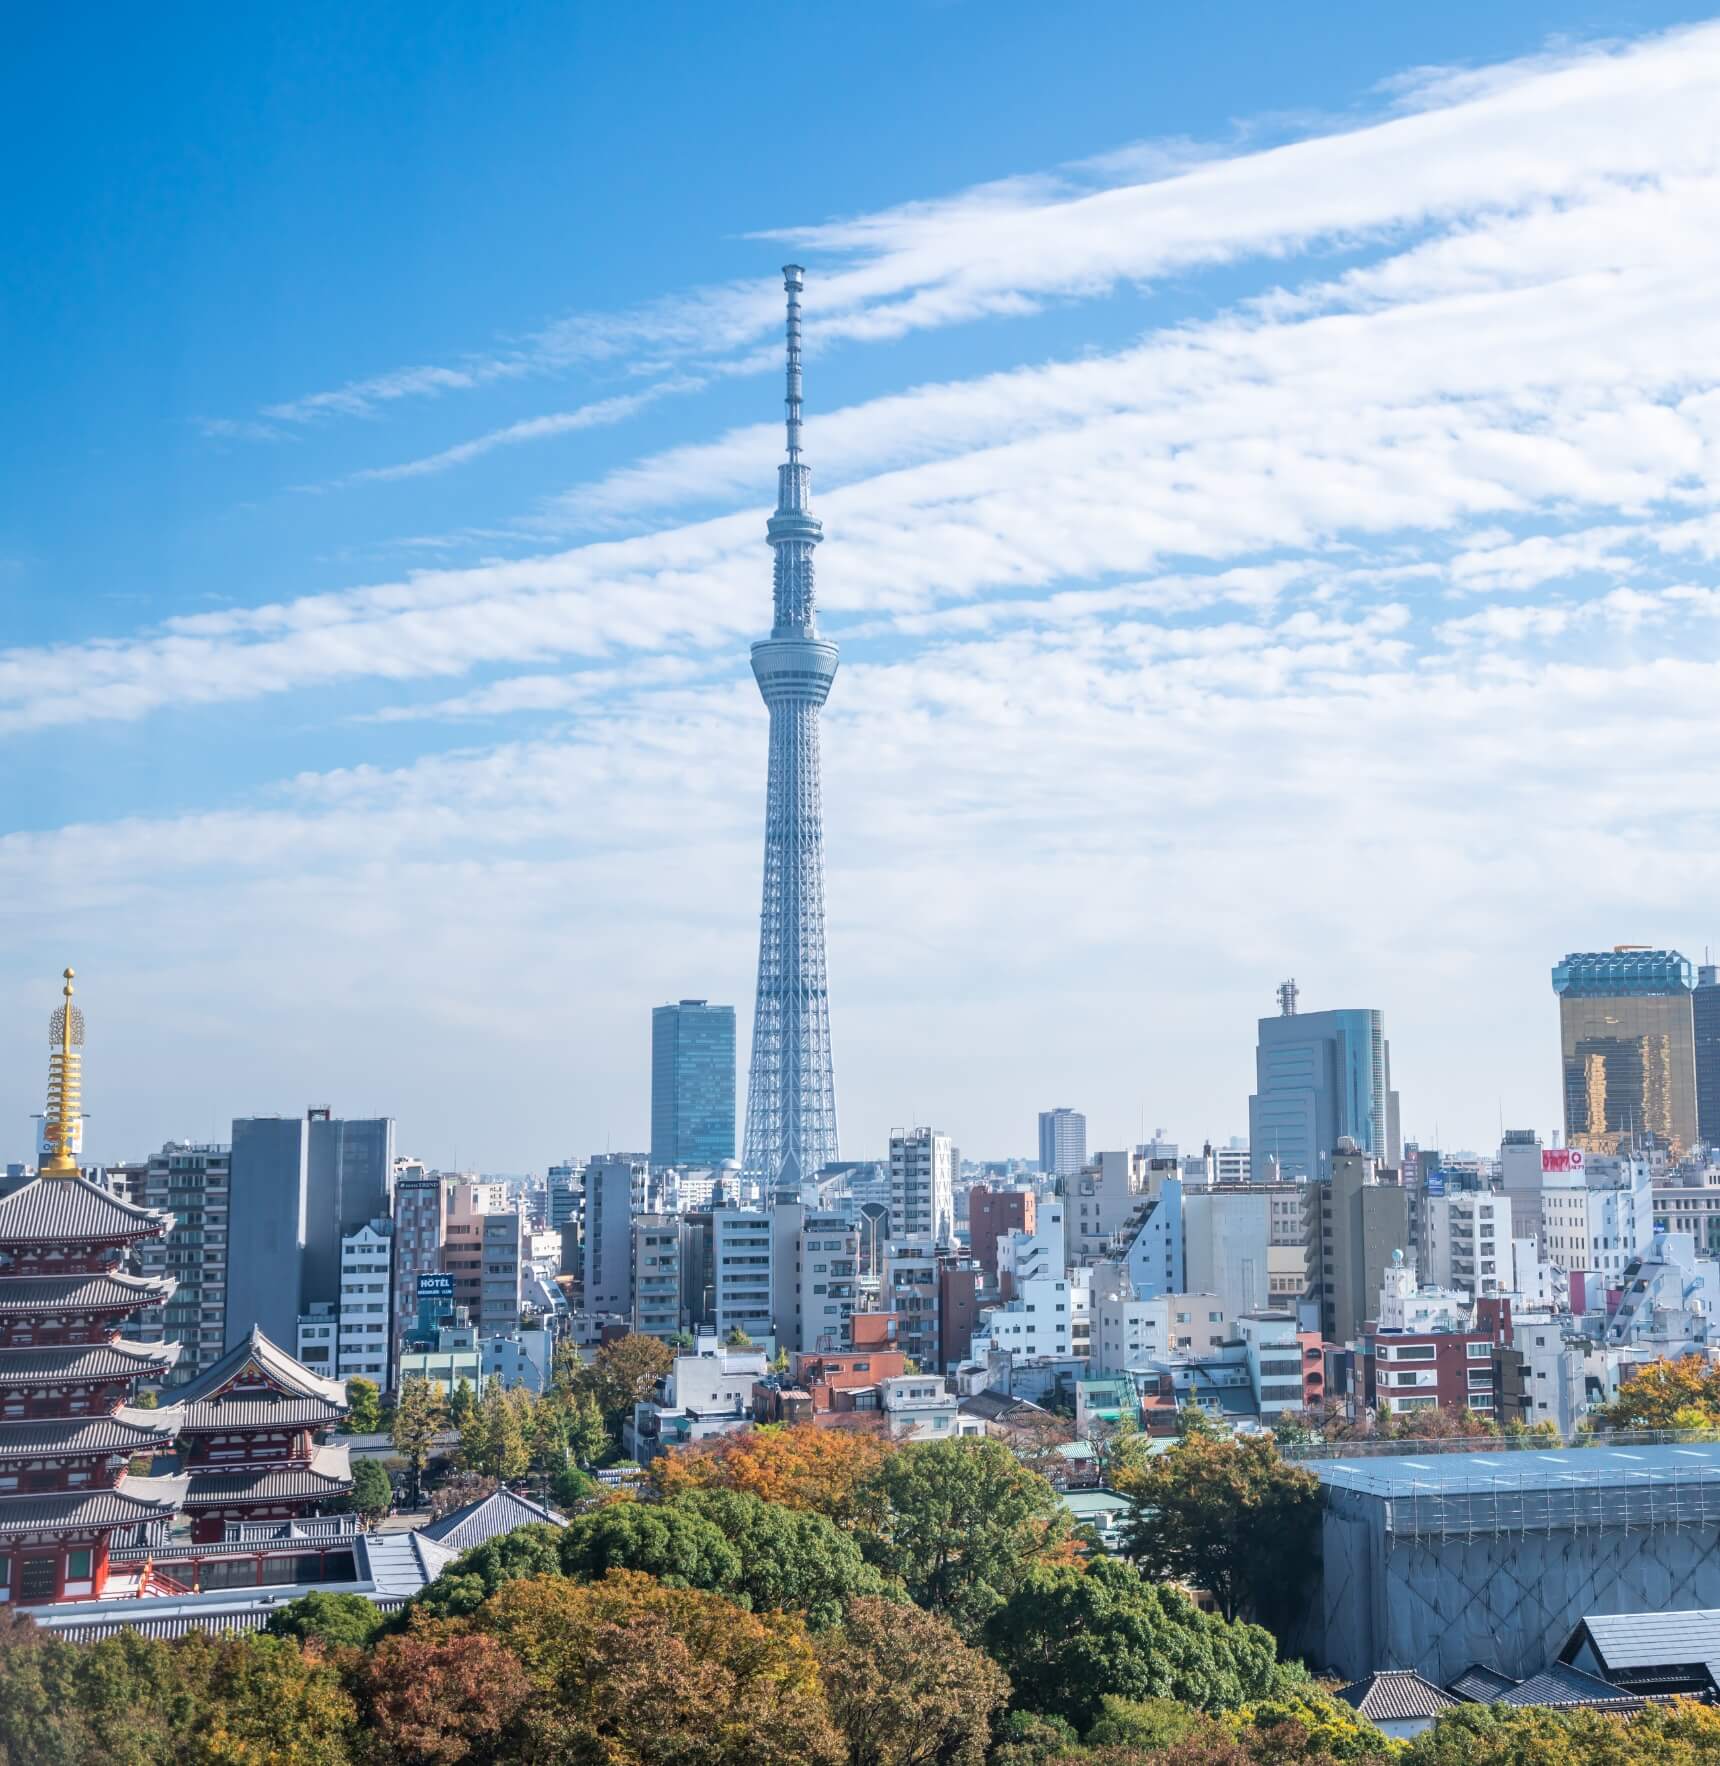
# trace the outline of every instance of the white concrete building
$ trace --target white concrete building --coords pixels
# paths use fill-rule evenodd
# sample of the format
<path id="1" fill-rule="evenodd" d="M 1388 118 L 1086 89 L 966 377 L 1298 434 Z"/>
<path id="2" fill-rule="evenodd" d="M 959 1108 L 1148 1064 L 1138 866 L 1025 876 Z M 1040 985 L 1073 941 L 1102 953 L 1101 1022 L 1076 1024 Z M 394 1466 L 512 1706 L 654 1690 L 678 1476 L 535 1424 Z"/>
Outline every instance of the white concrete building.
<path id="1" fill-rule="evenodd" d="M 1035 1277 L 1017 1285 L 1014 1296 L 1003 1304 L 982 1309 L 973 1349 L 976 1356 L 982 1353 L 980 1338 L 987 1339 L 991 1345 L 1027 1359 L 1088 1354 L 1090 1336 L 1089 1287 L 1077 1277 L 1091 1273 L 1083 1270 L 1054 1277 Z"/>
<path id="2" fill-rule="evenodd" d="M 392 1219 L 378 1218 L 342 1237 L 341 1248 L 338 1338 L 338 1377 L 343 1380 L 360 1377 L 374 1381 L 382 1390 L 390 1390 L 392 1366 L 390 1320 L 391 1265 L 394 1229 Z"/>
<path id="3" fill-rule="evenodd" d="M 858 1295 L 859 1226 L 842 1213 L 810 1207 L 802 1202 L 778 1202 L 772 1206 L 774 1319 L 777 1344 L 792 1353 L 844 1349 L 850 1341 L 852 1316 Z"/>
<path id="4" fill-rule="evenodd" d="M 724 1347 L 717 1337 L 701 1336 L 692 1352 L 677 1355 L 668 1373 L 659 1380 L 651 1398 L 637 1405 L 624 1445 L 642 1462 L 673 1446 L 684 1445 L 715 1435 L 752 1429 L 751 1399 L 753 1385 L 768 1373 L 768 1355 L 760 1348 L 741 1350 Z"/>
<path id="5" fill-rule="evenodd" d="M 1428 1286 L 1462 1290 L 1476 1297 L 1492 1297 L 1510 1290 L 1515 1276 L 1511 1253 L 1511 1201 L 1506 1195 L 1487 1192 L 1461 1191 L 1425 1197 L 1422 1203 L 1428 1262 L 1419 1273 Z"/>
<path id="6" fill-rule="evenodd" d="M 1166 1294 L 1143 1299 L 1136 1297 L 1120 1264 L 1106 1263 L 1094 1268 L 1090 1328 L 1090 1366 L 1094 1376 L 1113 1376 L 1179 1355 L 1200 1357 L 1217 1352 L 1232 1335 L 1222 1301 L 1215 1294 Z"/>
<path id="7" fill-rule="evenodd" d="M 958 1396 L 941 1377 L 921 1374 L 888 1377 L 879 1382 L 880 1407 L 893 1439 L 935 1440 L 964 1435 L 984 1435 L 983 1420 L 961 1416 Z"/>
<path id="8" fill-rule="evenodd" d="M 1399 1260 L 1386 1270 L 1379 1298 L 1378 1331 L 1418 1336 L 1433 1333 L 1464 1333 L 1474 1330 L 1475 1310 L 1472 1296 L 1466 1292 L 1418 1285 L 1416 1269 Z"/>
<path id="9" fill-rule="evenodd" d="M 1062 1276 L 1069 1266 L 1068 1243 L 1066 1232 L 1066 1203 L 1062 1201 L 1040 1201 L 1036 1208 L 1034 1230 L 1030 1233 L 1014 1228 L 997 1240 L 999 1286 L 1006 1300 L 1025 1282 Z"/>
<path id="10" fill-rule="evenodd" d="M 1186 1185 L 1183 1192 L 1184 1291 L 1217 1294 L 1228 1318 L 1268 1309 L 1272 1303 L 1270 1250 L 1273 1242 L 1273 1210 L 1274 1190 L 1294 1187 L 1251 1183 L 1230 1185 Z"/>
<path id="11" fill-rule="evenodd" d="M 1654 1202 L 1650 1169 L 1644 1162 L 1590 1155 L 1575 1170 L 1545 1173 L 1542 1191 L 1543 1243 L 1547 1259 L 1567 1271 L 1593 1270 L 1615 1285 L 1629 1262 L 1647 1252 L 1653 1237 Z"/>
<path id="12" fill-rule="evenodd" d="M 951 1138 L 927 1126 L 892 1130 L 890 1146 L 891 1238 L 945 1245 L 954 1244 L 954 1185 L 960 1159 Z"/>
<path id="13" fill-rule="evenodd" d="M 767 1212 L 728 1207 L 712 1208 L 712 1288 L 715 1330 L 719 1339 L 738 1329 L 760 1347 L 774 1347 L 772 1268 L 774 1253 L 771 1215 Z"/>
<path id="14" fill-rule="evenodd" d="M 598 1317 L 630 1318 L 633 1302 L 633 1218 L 642 1211 L 648 1165 L 643 1161 L 594 1154 L 584 1170 L 582 1260 L 583 1311 Z"/>
<path id="15" fill-rule="evenodd" d="M 1295 1315 L 1286 1312 L 1268 1311 L 1245 1314 L 1236 1320 L 1236 1333 L 1244 1347 L 1253 1394 L 1262 1419 L 1302 1408 L 1304 1401 L 1302 1349 Z"/>

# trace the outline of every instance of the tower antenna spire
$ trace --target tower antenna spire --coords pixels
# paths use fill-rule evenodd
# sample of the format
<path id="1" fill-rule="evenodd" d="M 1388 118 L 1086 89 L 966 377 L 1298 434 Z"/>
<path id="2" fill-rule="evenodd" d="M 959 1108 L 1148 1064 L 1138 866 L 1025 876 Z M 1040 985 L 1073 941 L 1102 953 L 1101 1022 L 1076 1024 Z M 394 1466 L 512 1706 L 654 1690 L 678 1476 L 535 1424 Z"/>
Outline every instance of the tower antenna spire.
<path id="1" fill-rule="evenodd" d="M 81 1052 L 84 1042 L 83 1013 L 72 1003 L 74 971 L 69 965 L 63 972 L 63 1002 L 50 1019 L 50 1052 L 48 1097 L 44 1122 L 40 1176 L 79 1176 L 78 1153 L 81 1141 Z"/>
<path id="2" fill-rule="evenodd" d="M 801 295 L 805 271 L 793 264 L 782 267 L 786 302 L 786 459 L 778 468 L 778 502 L 765 530 L 774 555 L 772 634 L 751 647 L 751 665 L 770 718 L 758 982 L 744 1147 L 744 1169 L 768 1194 L 799 1197 L 800 1186 L 839 1156 L 826 972 L 819 716 L 838 668 L 837 646 L 817 633 L 814 554 L 823 532 L 810 507 L 810 469 L 802 458 Z"/>
<path id="3" fill-rule="evenodd" d="M 788 462 L 794 464 L 799 463 L 801 444 L 802 386 L 801 322 L 800 294 L 804 284 L 804 269 L 797 265 L 786 265 L 782 271 L 786 296 L 786 429 Z"/>

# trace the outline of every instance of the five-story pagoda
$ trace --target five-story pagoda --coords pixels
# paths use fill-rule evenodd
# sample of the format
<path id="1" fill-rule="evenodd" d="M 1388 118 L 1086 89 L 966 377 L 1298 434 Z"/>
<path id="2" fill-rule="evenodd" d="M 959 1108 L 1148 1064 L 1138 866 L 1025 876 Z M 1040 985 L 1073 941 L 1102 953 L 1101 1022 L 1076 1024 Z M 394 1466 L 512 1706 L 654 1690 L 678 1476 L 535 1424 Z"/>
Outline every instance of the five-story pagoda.
<path id="1" fill-rule="evenodd" d="M 118 1267 L 131 1245 L 167 1230 L 168 1218 L 127 1204 L 81 1175 L 76 1154 L 81 1142 L 82 1015 L 72 1003 L 72 969 L 66 969 L 63 1004 L 51 1019 L 49 1092 L 38 1175 L 0 1200 L 0 1598 L 22 1605 L 148 1592 L 148 1561 L 109 1572 L 112 1544 L 141 1545 L 163 1537 L 188 1480 L 133 1476 L 127 1469 L 135 1456 L 152 1456 L 172 1445 L 180 1418 L 178 1410 L 129 1408 L 127 1402 L 140 1380 L 158 1380 L 179 1356 L 179 1345 L 128 1342 L 119 1334 L 122 1321 L 140 1308 L 163 1305 L 176 1286 L 170 1278 L 139 1278 Z"/>

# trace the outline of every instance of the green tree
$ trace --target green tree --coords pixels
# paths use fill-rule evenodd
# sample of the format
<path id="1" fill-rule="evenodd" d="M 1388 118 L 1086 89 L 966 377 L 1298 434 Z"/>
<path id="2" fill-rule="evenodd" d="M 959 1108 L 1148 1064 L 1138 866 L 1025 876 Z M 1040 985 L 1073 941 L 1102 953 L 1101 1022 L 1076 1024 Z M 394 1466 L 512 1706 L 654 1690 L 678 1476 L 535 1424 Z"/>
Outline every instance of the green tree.
<path id="1" fill-rule="evenodd" d="M 463 1553 L 410 1602 L 408 1612 L 436 1618 L 461 1618 L 476 1612 L 501 1586 L 521 1578 L 559 1575 L 561 1570 L 559 1550 L 563 1529 L 547 1523 L 532 1523 L 487 1541 Z"/>
<path id="2" fill-rule="evenodd" d="M 356 1513 L 368 1524 L 373 1524 L 387 1514 L 393 1503 L 393 1489 L 387 1473 L 377 1459 L 366 1457 L 357 1460 L 352 1466 L 353 1486 L 349 1500 L 352 1511 Z"/>
<path id="3" fill-rule="evenodd" d="M 1191 1433 L 1169 1451 L 1131 1468 L 1117 1484 L 1133 1505 L 1125 1530 L 1127 1553 L 1148 1577 L 1177 1581 L 1210 1594 L 1228 1620 L 1247 1614 L 1281 1631 L 1292 1621 L 1315 1571 L 1321 1486 L 1311 1472 L 1282 1460 L 1271 1437 L 1224 1438 Z"/>
<path id="4" fill-rule="evenodd" d="M 504 1388 L 498 1380 L 488 1381 L 461 1434 L 459 1455 L 461 1467 L 505 1482 L 522 1477 L 531 1466 L 531 1395 L 522 1390 Z"/>
<path id="5" fill-rule="evenodd" d="M 568 1446 L 575 1463 L 587 1467 L 597 1464 L 606 1459 L 614 1449 L 615 1444 L 605 1424 L 602 1411 L 595 1397 L 589 1393 L 581 1393 L 567 1401 L 566 1408 Z"/>
<path id="6" fill-rule="evenodd" d="M 740 1326 L 735 1326 L 728 1331 L 723 1340 L 726 1347 L 746 1349 L 754 1347 L 753 1340 Z"/>
<path id="7" fill-rule="evenodd" d="M 421 1500 L 423 1476 L 428 1466 L 435 1441 L 447 1425 L 447 1408 L 440 1384 L 423 1377 L 411 1377 L 403 1381 L 393 1416 L 391 1436 L 393 1447 L 406 1463 L 411 1479 L 411 1500 L 414 1507 Z"/>
<path id="8" fill-rule="evenodd" d="M 1281 1688 L 1268 1698 L 1225 1713 L 1223 1721 L 1228 1731 L 1254 1755 L 1277 1760 L 1383 1761 L 1397 1752 L 1384 1735 L 1351 1706 L 1311 1682 Z"/>
<path id="9" fill-rule="evenodd" d="M 365 1648 L 377 1637 L 385 1618 L 374 1603 L 364 1596 L 317 1590 L 291 1602 L 271 1615 L 266 1628 L 271 1635 L 318 1642 L 326 1647 Z"/>
<path id="10" fill-rule="evenodd" d="M 887 1584 L 879 1571 L 866 1561 L 856 1539 L 822 1515 L 793 1509 L 739 1491 L 712 1489 L 687 1492 L 665 1507 L 691 1512 L 715 1528 L 738 1556 L 740 1569 L 737 1581 L 721 1590 L 757 1611 L 794 1611 L 803 1615 L 812 1630 L 821 1631 L 840 1619 L 846 1601 L 885 1594 Z"/>
<path id="11" fill-rule="evenodd" d="M 557 1472 L 551 1480 L 551 1496 L 555 1504 L 566 1513 L 600 1496 L 602 1488 L 598 1481 L 582 1470 L 570 1465 Z"/>
<path id="12" fill-rule="evenodd" d="M 383 1419 L 380 1389 L 374 1381 L 359 1377 L 346 1381 L 348 1414 L 342 1426 L 346 1432 L 363 1435 L 380 1433 L 382 1429 Z"/>
<path id="13" fill-rule="evenodd" d="M 1047 1480 L 1024 1467 L 1002 1441 L 991 1438 L 965 1438 L 909 1445 L 885 1458 L 872 1479 L 877 1512 L 876 1529 L 862 1543 L 867 1555 L 883 1572 L 899 1580 L 915 1603 L 949 1618 L 964 1635 L 970 1635 L 1019 1587 L 1033 1563 L 1068 1534 L 1068 1522 Z"/>
<path id="14" fill-rule="evenodd" d="M 968 1647 L 950 1624 L 936 1615 L 873 1597 L 852 1600 L 840 1626 L 830 1631 L 819 1646 L 820 1662 L 830 1715 L 846 1744 L 849 1766 L 984 1766 L 994 1717 L 1008 1701 L 1009 1681 L 982 1651 Z"/>
<path id="15" fill-rule="evenodd" d="M 1036 1567 L 986 1627 L 986 1644 L 1012 1681 L 1017 1704 L 1064 1718 L 1082 1730 L 1094 1721 L 1107 1694 L 1127 1699 L 1164 1697 L 1212 1711 L 1267 1696 L 1281 1681 L 1272 1637 L 1259 1627 L 1228 1622 L 1204 1613 L 1178 1590 L 1146 1582 L 1118 1560 L 1100 1557 L 1080 1564 Z"/>
<path id="16" fill-rule="evenodd" d="M 476 1401 L 473 1386 L 469 1379 L 463 1376 L 457 1382 L 449 1401 L 448 1412 L 451 1426 L 457 1430 L 463 1428 Z"/>
<path id="17" fill-rule="evenodd" d="M 651 1504 L 620 1500 L 573 1519 L 565 1529 L 560 1540 L 560 1567 L 566 1575 L 591 1582 L 614 1570 L 642 1571 L 671 1586 L 695 1588 L 732 1597 L 743 1579 L 740 1554 L 717 1525 L 680 1504 Z"/>
<path id="18" fill-rule="evenodd" d="M 1158 1696 L 1132 1699 L 1108 1692 L 1099 1699 L 1099 1715 L 1087 1731 L 1087 1740 L 1096 1747 L 1129 1748 L 1156 1755 L 1194 1736 L 1215 1736 L 1219 1732 L 1213 1721 L 1197 1708 L 1173 1698 Z"/>
<path id="19" fill-rule="evenodd" d="M 602 1346 L 589 1364 L 580 1367 L 571 1379 L 574 1395 L 588 1395 L 595 1400 L 608 1433 L 618 1439 L 623 1424 L 631 1419 L 635 1404 L 648 1398 L 657 1383 L 672 1367 L 675 1353 L 658 1339 L 635 1332 Z"/>

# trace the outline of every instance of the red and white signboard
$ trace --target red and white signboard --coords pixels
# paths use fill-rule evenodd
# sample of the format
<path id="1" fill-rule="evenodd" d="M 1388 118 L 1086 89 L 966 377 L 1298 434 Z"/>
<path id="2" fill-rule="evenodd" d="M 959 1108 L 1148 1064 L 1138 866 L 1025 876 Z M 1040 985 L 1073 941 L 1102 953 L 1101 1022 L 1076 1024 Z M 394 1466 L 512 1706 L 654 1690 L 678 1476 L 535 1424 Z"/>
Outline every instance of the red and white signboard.
<path id="1" fill-rule="evenodd" d="M 1577 1149 L 1543 1149 L 1541 1157 L 1541 1167 L 1544 1174 L 1580 1172 L 1584 1169 L 1584 1153 Z"/>

